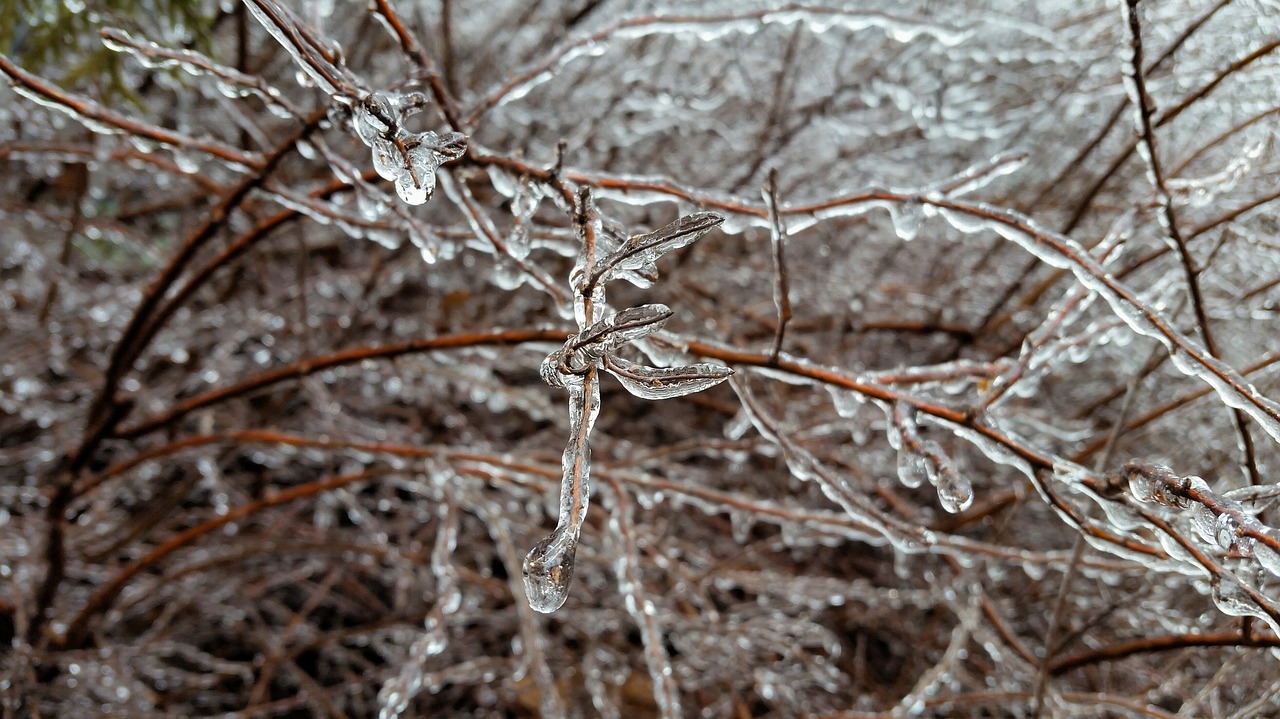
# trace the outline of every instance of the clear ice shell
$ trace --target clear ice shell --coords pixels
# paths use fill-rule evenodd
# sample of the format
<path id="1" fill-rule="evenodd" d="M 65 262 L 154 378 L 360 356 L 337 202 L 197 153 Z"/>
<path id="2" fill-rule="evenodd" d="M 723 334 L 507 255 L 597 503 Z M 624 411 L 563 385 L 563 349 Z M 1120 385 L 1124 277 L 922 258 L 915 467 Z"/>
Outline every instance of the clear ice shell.
<path id="1" fill-rule="evenodd" d="M 971 483 L 950 466 L 944 466 L 939 469 L 937 480 L 937 492 L 940 504 L 948 513 L 957 513 L 963 511 L 972 505 L 974 495 Z"/>
<path id="2" fill-rule="evenodd" d="M 560 608 L 565 602 L 572 584 L 577 538 L 570 532 L 559 529 L 536 544 L 525 557 L 522 568 L 524 586 L 527 599 L 531 607 L 540 613 L 550 613 Z"/>
<path id="3" fill-rule="evenodd" d="M 375 137 L 372 143 L 372 161 L 378 175 L 385 180 L 396 181 L 404 170 L 403 157 L 393 142 L 381 137 Z"/>
<path id="4" fill-rule="evenodd" d="M 656 368 L 635 364 L 621 358 L 611 357 L 604 368 L 619 381 L 630 394 L 644 399 L 657 400 L 679 397 L 705 390 L 729 378 L 733 373 L 732 369 L 719 365 L 701 364 L 672 368 Z"/>
<path id="5" fill-rule="evenodd" d="M 409 153 L 410 167 L 402 170 L 396 180 L 396 188 L 398 196 L 406 203 L 412 205 L 419 205 L 424 203 L 430 198 L 434 191 L 436 182 L 435 173 L 436 165 L 432 154 L 420 148 L 416 148 Z"/>

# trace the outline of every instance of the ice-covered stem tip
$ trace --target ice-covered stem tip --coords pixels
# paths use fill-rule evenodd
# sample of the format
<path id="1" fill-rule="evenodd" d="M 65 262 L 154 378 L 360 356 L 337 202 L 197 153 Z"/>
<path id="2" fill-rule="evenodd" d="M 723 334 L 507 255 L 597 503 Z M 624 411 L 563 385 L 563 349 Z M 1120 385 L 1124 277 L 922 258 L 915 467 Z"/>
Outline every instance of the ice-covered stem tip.
<path id="1" fill-rule="evenodd" d="M 565 603 L 571 583 L 576 545 L 589 503 L 590 491 L 590 455 L 589 436 L 599 409 L 599 375 L 595 360 L 590 362 L 580 371 L 561 371 L 557 368 L 586 358 L 573 354 L 571 346 L 575 338 L 570 338 L 563 348 L 552 354 L 543 362 L 542 373 L 548 382 L 567 389 L 569 396 L 570 437 L 563 454 L 559 514 L 556 529 L 531 550 L 524 560 L 522 570 L 526 596 L 532 608 L 545 613 L 554 611 Z M 601 331 L 601 342 L 607 343 L 611 333 Z M 600 322 L 604 325 L 614 318 Z"/>
<path id="2" fill-rule="evenodd" d="M 631 394 L 651 400 L 677 397 L 711 387 L 733 375 L 729 368 L 706 363 L 674 368 L 657 368 L 638 365 L 612 355 L 622 346 L 657 332 L 673 314 L 665 304 L 650 304 L 629 308 L 592 322 L 606 306 L 603 286 L 619 272 L 646 269 L 663 253 L 691 243 L 724 220 L 716 214 L 702 213 L 684 217 L 658 230 L 630 238 L 623 245 L 598 261 L 595 257 L 598 224 L 589 191 L 581 191 L 574 217 L 584 249 L 570 278 L 576 297 L 579 331 L 543 360 L 539 373 L 549 385 L 566 389 L 569 395 L 570 438 L 563 455 L 559 515 L 555 531 L 535 545 L 523 562 L 522 571 L 526 596 L 532 608 L 545 613 L 555 611 L 566 601 L 573 577 L 575 550 L 590 499 L 590 433 L 599 409 L 599 370 L 613 374 Z"/>

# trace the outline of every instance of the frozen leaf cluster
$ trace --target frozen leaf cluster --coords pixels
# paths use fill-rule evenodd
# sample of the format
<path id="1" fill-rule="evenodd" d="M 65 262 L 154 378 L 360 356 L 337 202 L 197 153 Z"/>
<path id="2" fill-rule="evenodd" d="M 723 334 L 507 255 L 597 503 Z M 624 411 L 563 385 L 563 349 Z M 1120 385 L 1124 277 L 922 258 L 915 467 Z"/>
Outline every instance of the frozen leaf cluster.
<path id="1" fill-rule="evenodd" d="M 371 148 L 372 163 L 379 176 L 394 183 L 399 197 L 409 205 L 420 205 L 430 199 L 436 186 L 435 173 L 441 164 L 460 158 L 466 151 L 466 137 L 460 133 L 450 132 L 440 136 L 433 132 L 410 133 L 402 127 L 403 119 L 420 110 L 427 101 L 421 94 L 390 97 L 380 93 L 371 93 L 357 104 L 352 113 L 352 122 L 357 135 L 363 143 Z"/>

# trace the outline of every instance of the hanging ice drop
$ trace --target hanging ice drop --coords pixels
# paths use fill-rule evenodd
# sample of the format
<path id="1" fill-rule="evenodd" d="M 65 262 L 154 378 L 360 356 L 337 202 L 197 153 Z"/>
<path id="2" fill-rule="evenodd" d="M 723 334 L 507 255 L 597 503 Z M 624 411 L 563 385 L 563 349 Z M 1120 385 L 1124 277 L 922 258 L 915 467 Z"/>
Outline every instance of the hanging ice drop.
<path id="1" fill-rule="evenodd" d="M 542 540 L 526 555 L 522 569 L 525 592 L 530 606 L 538 612 L 551 613 L 558 609 L 565 603 L 572 583 L 577 540 L 577 535 L 566 527 L 561 527 Z"/>
<path id="2" fill-rule="evenodd" d="M 908 488 L 917 488 L 923 485 L 927 477 L 926 461 L 924 457 L 904 444 L 898 455 L 897 469 L 900 482 Z"/>
<path id="3" fill-rule="evenodd" d="M 936 487 L 940 504 L 948 513 L 957 513 L 965 510 L 973 503 L 973 490 L 969 481 L 958 473 L 950 464 L 945 464 L 938 467 Z"/>
<path id="4" fill-rule="evenodd" d="M 890 215 L 895 232 L 902 241 L 911 241 L 917 236 L 924 219 L 924 208 L 919 202 L 905 202 L 890 206 Z"/>
<path id="5" fill-rule="evenodd" d="M 419 148 L 410 151 L 410 167 L 401 170 L 399 175 L 396 179 L 396 187 L 397 193 L 404 202 L 411 205 L 419 205 L 424 203 L 430 198 L 434 191 L 436 182 L 434 156 L 428 152 Z"/>

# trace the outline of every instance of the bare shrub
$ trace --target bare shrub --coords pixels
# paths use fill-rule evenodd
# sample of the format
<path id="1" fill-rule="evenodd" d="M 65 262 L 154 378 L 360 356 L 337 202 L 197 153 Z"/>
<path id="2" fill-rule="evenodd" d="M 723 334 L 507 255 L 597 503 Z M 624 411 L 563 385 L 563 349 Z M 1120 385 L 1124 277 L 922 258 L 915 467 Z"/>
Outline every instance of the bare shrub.
<path id="1" fill-rule="evenodd" d="M 1280 16 L 1273 2 L 775 4 L 570 2 L 228 4 L 91 0 L 5 12 L 0 267 L 0 628 L 3 716 L 1271 716 L 1280 711 L 1280 533 L 1274 528 L 1280 409 L 1275 401 L 1280 254 L 1275 238 Z"/>

